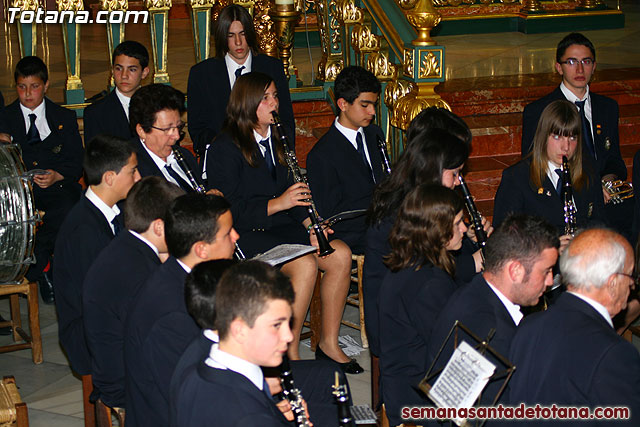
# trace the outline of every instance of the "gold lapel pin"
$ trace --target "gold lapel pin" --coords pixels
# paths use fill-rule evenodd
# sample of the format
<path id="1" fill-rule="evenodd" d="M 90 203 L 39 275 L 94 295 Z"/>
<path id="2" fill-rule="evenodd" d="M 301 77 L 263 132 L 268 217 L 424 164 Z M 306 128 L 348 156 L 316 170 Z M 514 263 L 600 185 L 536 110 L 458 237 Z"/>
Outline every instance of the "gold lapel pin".
<path id="1" fill-rule="evenodd" d="M 61 123 L 58 127 L 58 130 L 62 130 L 63 129 L 63 125 Z"/>
<path id="2" fill-rule="evenodd" d="M 541 187 L 539 188 L 538 189 L 538 194 L 541 195 L 544 193 L 544 189 Z"/>

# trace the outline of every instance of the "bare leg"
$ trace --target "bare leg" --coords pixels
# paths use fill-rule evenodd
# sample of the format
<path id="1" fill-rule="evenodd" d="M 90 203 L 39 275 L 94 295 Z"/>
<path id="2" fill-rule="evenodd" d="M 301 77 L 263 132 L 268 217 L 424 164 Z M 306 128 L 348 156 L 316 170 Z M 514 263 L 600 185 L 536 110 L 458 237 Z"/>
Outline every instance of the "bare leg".
<path id="1" fill-rule="evenodd" d="M 321 284 L 322 320 L 322 331 L 319 342 L 320 346 L 325 353 L 334 360 L 341 363 L 349 362 L 350 358 L 345 355 L 338 345 L 338 336 L 350 283 L 351 257 L 351 250 L 345 243 L 339 240 L 332 240 L 331 245 L 336 251 L 325 258 L 319 258 L 318 263 L 320 268 L 324 273 Z"/>
<path id="2" fill-rule="evenodd" d="M 318 264 L 314 255 L 310 254 L 284 264 L 280 270 L 290 278 L 295 294 L 295 298 L 293 306 L 293 321 L 292 328 L 293 340 L 289 346 L 288 355 L 291 360 L 300 360 L 299 351 L 300 334 L 313 292 L 317 275 Z"/>

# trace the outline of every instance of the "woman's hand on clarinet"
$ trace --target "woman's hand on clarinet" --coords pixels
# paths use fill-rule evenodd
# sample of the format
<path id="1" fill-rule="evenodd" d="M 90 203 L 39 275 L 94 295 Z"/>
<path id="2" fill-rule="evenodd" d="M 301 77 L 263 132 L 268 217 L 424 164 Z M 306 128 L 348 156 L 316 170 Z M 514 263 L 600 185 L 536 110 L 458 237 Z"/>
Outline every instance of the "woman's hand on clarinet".
<path id="1" fill-rule="evenodd" d="M 493 228 L 491 223 L 484 217 L 482 217 L 482 222 L 483 228 L 487 237 L 489 237 L 493 232 L 494 228 Z M 469 226 L 467 231 L 467 235 L 472 241 L 477 243 L 477 240 L 475 230 L 473 226 Z"/>
<path id="2" fill-rule="evenodd" d="M 278 212 L 286 210 L 296 206 L 309 206 L 310 190 L 306 184 L 302 183 L 296 183 L 291 186 L 277 198 L 273 199 L 268 202 L 268 215 L 272 215 Z"/>
<path id="3" fill-rule="evenodd" d="M 311 220 L 308 218 L 303 221 L 303 225 L 309 232 L 310 240 L 310 244 L 318 249 L 315 254 L 319 254 L 319 244 L 313 227 L 311 227 Z M 327 227 L 322 230 L 322 231 L 327 239 L 329 234 L 333 234 L 335 232 L 331 228 Z"/>

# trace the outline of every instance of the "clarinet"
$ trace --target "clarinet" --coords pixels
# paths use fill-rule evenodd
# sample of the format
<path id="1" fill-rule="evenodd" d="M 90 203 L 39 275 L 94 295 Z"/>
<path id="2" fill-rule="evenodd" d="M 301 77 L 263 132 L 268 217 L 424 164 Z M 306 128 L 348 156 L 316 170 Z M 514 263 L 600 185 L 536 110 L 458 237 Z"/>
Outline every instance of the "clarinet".
<path id="1" fill-rule="evenodd" d="M 284 149 L 286 163 L 293 176 L 294 182 L 308 184 L 306 177 L 300 169 L 294 149 L 290 147 L 288 138 L 282 128 L 282 124 L 276 111 L 271 112 L 274 120 L 273 129 L 274 136 L 281 141 Z M 319 249 L 319 253 L 320 257 L 329 255 L 335 251 L 329 243 L 321 228 L 315 206 L 311 194 L 307 201 L 311 203 L 307 208 L 308 215 L 314 232 L 317 238 Z"/>
<path id="2" fill-rule="evenodd" d="M 562 156 L 562 188 L 563 210 L 565 227 L 564 234 L 573 236 L 575 234 L 577 227 L 577 220 L 576 216 L 577 210 L 573 198 L 571 178 L 568 160 L 566 156 Z"/>
<path id="3" fill-rule="evenodd" d="M 379 151 L 380 149 L 382 160 L 382 165 L 387 175 L 391 175 L 391 167 L 389 157 L 387 152 L 387 148 L 386 143 L 378 134 L 377 136 L 377 144 Z"/>
<path id="4" fill-rule="evenodd" d="M 310 425 L 306 411 L 303 404 L 302 396 L 299 389 L 295 386 L 288 357 L 284 355 L 281 367 L 281 375 L 280 377 L 283 390 L 282 394 L 283 394 L 289 403 L 293 412 L 295 425 L 298 427 L 309 427 Z"/>
<path id="5" fill-rule="evenodd" d="M 185 173 L 189 181 L 189 182 L 196 192 L 204 194 L 206 190 L 195 178 L 193 173 L 186 162 L 183 156 L 176 145 L 172 145 L 171 148 L 177 163 L 180 167 Z"/>
<path id="6" fill-rule="evenodd" d="M 185 173 L 194 191 L 202 194 L 206 194 L 206 188 L 202 185 L 196 180 L 192 170 L 190 168 L 175 144 L 171 148 L 175 158 L 177 162 L 180 167 Z M 237 242 L 235 242 L 235 248 L 234 255 L 238 260 L 242 260 L 246 259 L 245 255 L 240 248 Z"/>
<path id="7" fill-rule="evenodd" d="M 332 386 L 333 390 L 333 394 L 337 404 L 338 408 L 338 423 L 339 427 L 353 427 L 355 426 L 349 405 L 349 400 L 347 390 L 345 384 L 340 384 L 338 372 L 335 372 L 335 384 Z"/>
<path id="8" fill-rule="evenodd" d="M 458 177 L 465 201 L 465 204 L 471 220 L 475 233 L 478 245 L 481 251 L 482 258 L 484 262 L 484 249 L 486 245 L 487 237 L 482 224 L 482 217 L 479 213 L 475 205 L 474 201 L 463 177 L 460 173 Z"/>

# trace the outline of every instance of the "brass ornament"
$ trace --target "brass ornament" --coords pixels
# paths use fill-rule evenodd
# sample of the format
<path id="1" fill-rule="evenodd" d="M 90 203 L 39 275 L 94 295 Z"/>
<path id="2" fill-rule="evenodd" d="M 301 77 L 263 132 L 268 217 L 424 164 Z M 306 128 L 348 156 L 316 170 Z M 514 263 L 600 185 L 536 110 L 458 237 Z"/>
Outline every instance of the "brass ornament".
<path id="1" fill-rule="evenodd" d="M 214 3 L 214 0 L 190 0 L 190 3 L 191 7 L 195 9 L 204 8 L 204 9 L 213 7 Z"/>
<path id="2" fill-rule="evenodd" d="M 398 66 L 390 61 L 385 53 L 381 52 L 374 52 L 367 56 L 366 69 L 370 70 L 380 81 L 385 81 L 397 78 L 398 72 Z"/>
<path id="3" fill-rule="evenodd" d="M 167 10 L 171 8 L 172 6 L 172 0 L 145 0 L 145 7 L 149 10 Z"/>
<path id="4" fill-rule="evenodd" d="M 356 6 L 354 0 L 338 0 L 337 5 L 337 13 L 340 18 L 344 24 L 350 24 L 363 23 L 364 17 L 362 9 Z"/>
<path id="5" fill-rule="evenodd" d="M 413 118 L 426 108 L 433 107 L 445 108 L 451 111 L 451 107 L 436 94 L 434 90 L 438 83 L 421 83 L 416 85 L 417 90 L 413 90 L 398 100 L 393 109 L 393 117 L 392 122 L 396 122 L 394 126 L 406 131 Z"/>
<path id="6" fill-rule="evenodd" d="M 56 0 L 58 11 L 73 11 L 77 12 L 78 11 L 83 10 L 83 4 L 82 0 Z"/>
<path id="7" fill-rule="evenodd" d="M 380 44 L 381 36 L 378 36 L 372 33 L 369 27 L 365 25 L 358 24 L 353 27 L 351 34 L 351 44 L 355 52 L 374 52 L 380 50 Z"/>
<path id="8" fill-rule="evenodd" d="M 432 52 L 428 52 L 427 55 L 422 56 L 419 73 L 419 78 L 424 78 L 441 77 L 441 70 L 439 61 L 437 57 Z"/>
<path id="9" fill-rule="evenodd" d="M 403 68 L 403 72 L 405 76 L 413 78 L 414 67 L 413 58 L 413 49 L 405 49 L 404 52 Z"/>
<path id="10" fill-rule="evenodd" d="M 330 0 L 328 5 L 329 17 L 329 26 L 330 30 L 331 45 L 333 50 L 339 51 L 341 46 L 341 25 L 338 16 L 337 4 L 336 0 Z"/>
<path id="11" fill-rule="evenodd" d="M 12 7 L 20 9 L 20 11 L 36 11 L 39 6 L 39 4 L 38 0 L 13 0 L 12 5 Z"/>
<path id="12" fill-rule="evenodd" d="M 128 10 L 128 0 L 101 0 L 101 10 L 110 11 L 110 12 L 115 11 L 124 11 Z"/>
<path id="13" fill-rule="evenodd" d="M 407 20 L 414 28 L 418 35 L 418 38 L 412 41 L 413 45 L 417 46 L 434 45 L 436 42 L 431 38 L 430 31 L 441 22 L 441 16 L 437 11 L 433 5 L 432 0 L 396 0 L 401 8 Z"/>
<path id="14" fill-rule="evenodd" d="M 386 84 L 383 100 L 389 111 L 389 121 L 392 126 L 398 128 L 397 116 L 394 114 L 396 105 L 399 99 L 400 99 L 416 89 L 415 83 L 402 79 L 396 79 Z"/>

